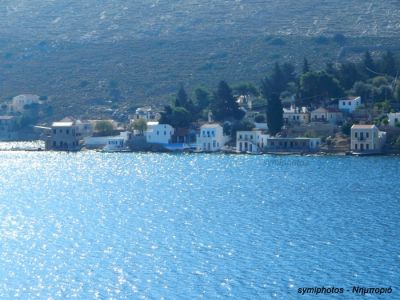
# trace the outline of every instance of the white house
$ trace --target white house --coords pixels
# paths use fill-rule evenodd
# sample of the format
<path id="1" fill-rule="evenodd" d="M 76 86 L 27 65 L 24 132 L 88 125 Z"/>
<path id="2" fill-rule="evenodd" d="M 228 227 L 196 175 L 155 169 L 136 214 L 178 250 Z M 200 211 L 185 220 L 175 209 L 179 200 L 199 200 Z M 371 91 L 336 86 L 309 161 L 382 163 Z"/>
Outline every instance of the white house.
<path id="1" fill-rule="evenodd" d="M 251 131 L 238 131 L 236 135 L 236 151 L 239 152 L 257 153 L 261 153 L 266 145 L 267 145 L 267 140 L 270 136 L 262 131 L 260 130 L 253 130 Z"/>
<path id="2" fill-rule="evenodd" d="M 108 152 L 121 151 L 129 149 L 128 142 L 131 138 L 131 133 L 127 131 L 124 132 L 121 132 L 119 136 L 112 136 L 108 137 L 107 142 L 107 143 L 103 149 L 104 151 Z"/>
<path id="3" fill-rule="evenodd" d="M 90 149 L 99 148 L 107 148 L 104 150 L 120 150 L 127 147 L 127 143 L 131 137 L 130 135 L 131 133 L 127 131 L 123 131 L 125 132 L 121 132 L 118 136 L 88 136 L 84 137 L 84 146 L 87 148 L 92 148 Z"/>
<path id="4" fill-rule="evenodd" d="M 283 109 L 283 117 L 285 124 L 304 124 L 309 123 L 310 119 L 310 115 L 306 107 L 298 108 L 293 105 L 288 109 L 284 108 Z"/>
<path id="5" fill-rule="evenodd" d="M 339 110 L 350 113 L 354 112 L 361 104 L 361 97 L 354 97 L 352 98 L 339 100 L 338 104 Z"/>
<path id="6" fill-rule="evenodd" d="M 359 153 L 377 153 L 381 152 L 383 146 L 386 140 L 386 132 L 381 131 L 374 125 L 353 125 L 351 128 L 351 151 Z"/>
<path id="7" fill-rule="evenodd" d="M 224 145 L 229 141 L 229 136 L 224 136 L 223 129 L 221 125 L 216 123 L 208 123 L 200 126 L 200 132 L 197 136 L 197 142 L 196 140 L 197 147 L 196 147 L 198 151 L 214 152 L 221 150 Z"/>
<path id="8" fill-rule="evenodd" d="M 147 143 L 160 144 L 170 144 L 174 133 L 174 129 L 171 125 L 167 124 L 159 124 L 159 122 L 147 122 L 147 128 L 144 134 L 145 134 L 146 140 Z"/>
<path id="9" fill-rule="evenodd" d="M 39 103 L 39 97 L 38 95 L 28 94 L 23 94 L 21 95 L 20 95 L 13 97 L 10 107 L 10 109 L 14 112 L 23 112 L 26 105 L 37 104 Z"/>
<path id="10" fill-rule="evenodd" d="M 397 123 L 399 127 L 400 125 L 400 112 L 396 112 L 398 113 L 388 113 L 388 118 L 389 124 L 390 126 L 395 127 Z"/>

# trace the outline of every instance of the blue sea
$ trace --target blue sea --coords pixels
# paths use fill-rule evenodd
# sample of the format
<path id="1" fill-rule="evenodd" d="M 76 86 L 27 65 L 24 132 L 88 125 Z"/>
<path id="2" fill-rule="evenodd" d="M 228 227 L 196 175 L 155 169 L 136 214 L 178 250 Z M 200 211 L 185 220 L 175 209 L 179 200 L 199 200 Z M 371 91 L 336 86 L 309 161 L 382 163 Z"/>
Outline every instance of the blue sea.
<path id="1" fill-rule="evenodd" d="M 360 295 L 352 293 L 353 286 L 391 288 L 391 295 L 366 295 L 367 299 L 400 299 L 400 158 L 390 157 L 262 156 L 207 154 L 197 155 L 128 153 L 113 154 L 90 152 L 70 153 L 6 151 L 0 154 L 0 299 L 227 299 L 360 299 Z M 299 289 L 312 287 L 343 288 L 344 294 L 298 294 Z"/>

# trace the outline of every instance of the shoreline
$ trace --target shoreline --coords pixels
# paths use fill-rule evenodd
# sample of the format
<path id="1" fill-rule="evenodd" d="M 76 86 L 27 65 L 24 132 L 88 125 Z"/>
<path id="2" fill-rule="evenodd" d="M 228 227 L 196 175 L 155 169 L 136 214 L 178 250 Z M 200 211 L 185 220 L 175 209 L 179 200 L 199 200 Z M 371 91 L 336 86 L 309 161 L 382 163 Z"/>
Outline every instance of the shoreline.
<path id="1" fill-rule="evenodd" d="M 38 152 L 61 153 L 71 153 L 88 152 L 110 154 L 129 153 L 152 154 L 156 153 L 161 154 L 180 154 L 191 155 L 204 154 L 235 155 L 258 156 L 292 156 L 304 156 L 308 157 L 313 156 L 313 157 L 322 156 L 335 156 L 342 157 L 347 156 L 358 157 L 381 156 L 386 156 L 390 157 L 395 156 L 400 156 L 400 152 L 398 153 L 382 153 L 370 155 L 368 154 L 353 154 L 349 152 L 334 152 L 336 153 L 322 151 L 316 152 L 276 152 L 254 153 L 256 154 L 249 153 L 245 153 L 229 151 L 203 152 L 179 151 L 123 151 L 105 152 L 99 151 L 95 149 L 86 149 L 78 151 L 61 151 L 47 150 L 39 148 L 37 149 L 0 149 L 0 152 Z"/>

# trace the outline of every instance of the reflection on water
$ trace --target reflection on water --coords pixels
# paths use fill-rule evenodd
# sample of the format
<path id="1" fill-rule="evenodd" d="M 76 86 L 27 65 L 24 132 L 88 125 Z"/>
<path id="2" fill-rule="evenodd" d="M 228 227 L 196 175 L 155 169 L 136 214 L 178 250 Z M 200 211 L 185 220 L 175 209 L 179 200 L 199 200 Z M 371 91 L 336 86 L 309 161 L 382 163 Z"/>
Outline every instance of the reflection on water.
<path id="1" fill-rule="evenodd" d="M 35 141 L 28 141 L 18 142 L 20 141 L 12 142 L 4 142 L 0 141 L 0 151 L 11 150 L 35 150 L 40 149 L 44 150 L 45 148 L 45 142 L 43 141 L 37 140 Z"/>
<path id="2" fill-rule="evenodd" d="M 283 157 L 257 156 L 138 154 L 27 152 L 0 152 L 0 299 L 18 298 L 25 299 L 50 298 L 111 299 L 219 299 L 230 297 L 236 299 L 298 299 L 297 288 L 323 285 L 350 288 L 354 285 L 373 286 L 391 286 L 398 297 L 400 266 L 400 243 L 398 238 L 400 193 L 399 159 L 379 157 L 369 158 L 339 157 Z"/>

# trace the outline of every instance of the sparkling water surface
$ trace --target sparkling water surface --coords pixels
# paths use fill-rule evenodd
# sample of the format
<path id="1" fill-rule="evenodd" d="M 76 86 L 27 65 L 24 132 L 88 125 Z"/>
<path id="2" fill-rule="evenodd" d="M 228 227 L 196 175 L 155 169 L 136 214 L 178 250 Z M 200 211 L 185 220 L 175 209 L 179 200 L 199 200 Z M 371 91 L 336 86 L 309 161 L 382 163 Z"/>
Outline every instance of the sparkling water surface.
<path id="1" fill-rule="evenodd" d="M 56 299 L 60 298 L 97 299 L 305 299 L 313 297 L 299 296 L 297 288 L 318 286 L 351 288 L 355 285 L 370 287 L 392 287 L 394 293 L 385 299 L 400 299 L 400 255 L 399 227 L 400 223 L 400 159 L 395 157 L 334 157 L 219 155 L 186 155 L 126 153 L 114 154 L 89 152 L 72 154 L 44 152 L 0 152 L 0 299 Z M 341 299 L 360 298 L 348 293 L 334 298 Z M 320 294 L 317 299 L 332 298 Z"/>

